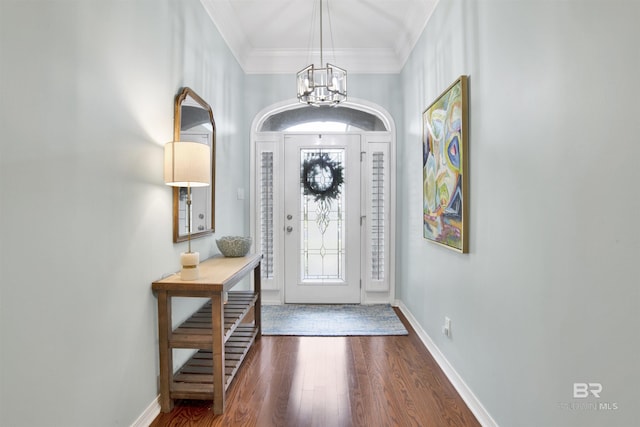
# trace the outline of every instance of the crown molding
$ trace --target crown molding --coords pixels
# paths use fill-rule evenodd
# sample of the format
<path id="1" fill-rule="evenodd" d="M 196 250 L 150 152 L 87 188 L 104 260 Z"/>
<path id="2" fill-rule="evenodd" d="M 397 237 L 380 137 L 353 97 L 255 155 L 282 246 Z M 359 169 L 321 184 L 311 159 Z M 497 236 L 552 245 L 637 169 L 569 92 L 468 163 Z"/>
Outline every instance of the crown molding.
<path id="1" fill-rule="evenodd" d="M 312 63 L 320 66 L 319 60 L 320 54 L 318 50 L 290 49 L 253 49 L 245 58 L 244 63 L 240 63 L 243 69 L 247 74 L 294 74 Z M 395 52 L 391 49 L 336 49 L 328 53 L 324 51 L 324 61 L 346 69 L 348 73 L 387 74 L 399 73 L 403 65 Z"/>
<path id="2" fill-rule="evenodd" d="M 219 33 L 242 68 L 244 69 L 243 63 L 248 56 L 248 50 L 249 42 L 247 37 L 241 29 L 241 26 L 231 5 L 228 1 L 206 0 L 200 0 L 200 1 Z"/>

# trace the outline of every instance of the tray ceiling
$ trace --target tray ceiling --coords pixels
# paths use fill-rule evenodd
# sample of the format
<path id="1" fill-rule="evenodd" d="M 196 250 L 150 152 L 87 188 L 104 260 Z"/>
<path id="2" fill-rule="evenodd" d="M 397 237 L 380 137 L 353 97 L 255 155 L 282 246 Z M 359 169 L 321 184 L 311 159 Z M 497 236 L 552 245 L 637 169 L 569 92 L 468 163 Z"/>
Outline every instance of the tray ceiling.
<path id="1" fill-rule="evenodd" d="M 319 65 L 319 0 L 201 0 L 209 15 L 246 73 L 295 73 L 311 63 Z M 328 0 L 324 5 L 323 41 L 324 62 L 330 62 L 347 69 L 348 73 L 396 73 L 401 70 L 432 12 L 439 0 Z M 327 10 L 331 13 L 327 19 Z"/>

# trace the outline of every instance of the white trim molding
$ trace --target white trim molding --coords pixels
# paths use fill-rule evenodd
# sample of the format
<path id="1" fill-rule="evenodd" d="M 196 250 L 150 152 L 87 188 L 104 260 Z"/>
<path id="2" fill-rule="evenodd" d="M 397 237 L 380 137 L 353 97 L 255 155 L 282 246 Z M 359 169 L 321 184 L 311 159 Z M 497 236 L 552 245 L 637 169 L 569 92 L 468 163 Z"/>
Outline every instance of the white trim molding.
<path id="1" fill-rule="evenodd" d="M 396 224 L 395 220 L 396 210 L 396 135 L 396 128 L 394 119 L 386 109 L 372 102 L 355 98 L 351 98 L 341 104 L 351 109 L 361 111 L 377 117 L 385 127 L 386 131 L 370 131 L 348 132 L 344 134 L 361 134 L 361 164 L 367 153 L 375 147 L 378 152 L 384 152 L 385 162 L 388 168 L 388 175 L 385 169 L 385 185 L 388 185 L 388 198 L 385 203 L 389 208 L 385 215 L 388 222 L 388 233 L 385 237 L 385 272 L 384 283 L 379 283 L 375 286 L 368 286 L 368 279 L 364 275 L 367 270 L 364 256 L 367 248 L 365 242 L 361 241 L 362 248 L 361 269 L 361 304 L 389 303 L 395 300 L 395 250 Z M 270 151 L 274 153 L 274 171 L 280 170 L 284 156 L 284 137 L 287 132 L 279 131 L 262 131 L 262 126 L 269 117 L 283 112 L 309 107 L 295 99 L 288 99 L 268 106 L 255 115 L 251 127 L 250 154 L 251 158 L 250 179 L 250 233 L 257 245 L 261 245 L 258 211 L 260 205 L 257 156 L 262 152 Z M 278 232 L 273 240 L 274 252 L 279 255 L 274 256 L 274 278 L 266 287 L 263 282 L 263 303 L 274 304 L 284 304 L 284 257 L 282 253 L 284 246 L 284 233 Z M 283 230 L 284 212 L 284 205 L 282 197 L 284 180 L 274 176 L 274 193 L 273 230 Z M 361 209 L 361 226 L 363 216 L 365 211 Z M 362 173 L 367 171 L 366 167 L 361 166 Z M 368 187 L 362 189 L 364 195 Z M 366 205 L 364 198 L 361 202 Z"/>
<path id="2" fill-rule="evenodd" d="M 498 425 L 480 401 L 446 358 L 431 338 L 418 322 L 408 308 L 403 302 L 398 300 L 397 305 L 409 322 L 425 346 L 466 404 L 483 427 L 498 427 Z"/>
<path id="3" fill-rule="evenodd" d="M 148 427 L 155 419 L 160 413 L 161 409 L 159 402 L 160 396 L 157 396 L 149 405 L 137 419 L 131 425 L 131 427 Z"/>

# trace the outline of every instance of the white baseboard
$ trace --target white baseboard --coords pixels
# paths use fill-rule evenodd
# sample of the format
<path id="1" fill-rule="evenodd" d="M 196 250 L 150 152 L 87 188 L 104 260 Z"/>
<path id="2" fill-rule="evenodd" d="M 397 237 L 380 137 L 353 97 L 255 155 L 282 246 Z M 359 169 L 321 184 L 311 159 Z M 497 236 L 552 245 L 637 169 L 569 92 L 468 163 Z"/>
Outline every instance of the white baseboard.
<path id="1" fill-rule="evenodd" d="M 427 349 L 431 354 L 449 380 L 482 426 L 487 427 L 498 427 L 498 425 L 464 381 L 456 371 L 426 332 L 417 321 L 406 305 L 401 301 L 397 301 L 397 305 L 409 322 Z"/>
<path id="2" fill-rule="evenodd" d="M 151 403 L 145 410 L 138 418 L 135 422 L 131 424 L 131 427 L 148 427 L 155 419 L 160 413 L 161 408 L 159 402 L 159 396 L 151 402 Z"/>

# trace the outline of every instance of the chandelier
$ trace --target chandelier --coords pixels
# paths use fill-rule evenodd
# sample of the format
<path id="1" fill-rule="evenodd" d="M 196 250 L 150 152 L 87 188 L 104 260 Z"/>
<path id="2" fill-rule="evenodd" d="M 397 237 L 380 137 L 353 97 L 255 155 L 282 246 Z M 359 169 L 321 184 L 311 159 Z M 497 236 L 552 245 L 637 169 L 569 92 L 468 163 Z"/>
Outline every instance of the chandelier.
<path id="1" fill-rule="evenodd" d="M 333 106 L 347 99 L 346 79 L 347 75 L 346 70 L 331 64 L 327 63 L 324 68 L 317 68 L 313 63 L 297 73 L 297 96 L 300 102 L 315 106 Z M 323 61 L 323 23 L 322 0 L 320 0 L 320 67 L 322 67 Z"/>

